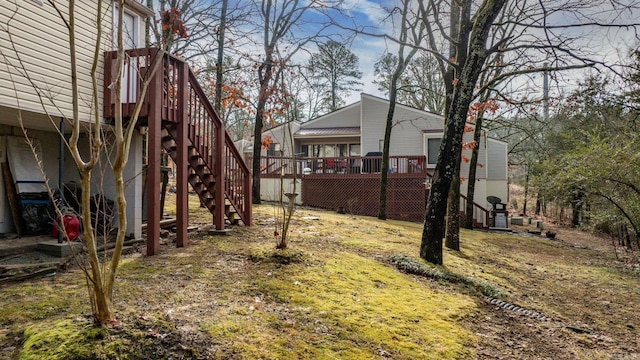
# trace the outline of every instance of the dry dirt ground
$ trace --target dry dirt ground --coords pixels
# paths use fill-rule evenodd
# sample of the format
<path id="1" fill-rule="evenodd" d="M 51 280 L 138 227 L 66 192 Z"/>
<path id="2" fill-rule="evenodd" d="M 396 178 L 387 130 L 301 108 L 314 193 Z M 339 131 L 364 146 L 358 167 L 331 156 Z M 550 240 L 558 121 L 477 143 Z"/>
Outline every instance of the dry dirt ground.
<path id="1" fill-rule="evenodd" d="M 547 224 L 558 235 L 554 239 L 526 234 L 527 226 L 516 228 L 517 234 L 464 230 L 461 234 L 461 252 L 445 250 L 443 270 L 486 282 L 506 295 L 489 298 L 472 286 L 402 273 L 389 263 L 390 256 L 400 253 L 417 258 L 422 224 L 387 221 L 299 208 L 292 223 L 289 252 L 273 251 L 274 237 L 281 216 L 276 206 L 264 205 L 254 208 L 255 226 L 236 228 L 229 237 L 210 237 L 205 230 L 210 217 L 195 206 L 189 223 L 202 226 L 202 231 L 191 233 L 189 247 L 174 249 L 169 236 L 158 257 L 147 258 L 142 247 L 126 256 L 120 268 L 115 304 L 120 321 L 112 328 L 96 332 L 88 325 L 86 293 L 77 269 L 48 278 L 0 288 L 0 358 L 48 359 L 137 359 L 459 359 L 640 359 L 640 271 L 637 252 L 614 251 L 611 241 L 578 231 Z M 75 342 L 77 347 L 60 343 Z"/>
<path id="2" fill-rule="evenodd" d="M 476 358 L 484 359 L 640 359 L 640 288 L 638 282 L 640 271 L 637 253 L 630 253 L 620 248 L 615 250 L 610 239 L 596 236 L 580 231 L 546 223 L 546 228 L 557 233 L 555 241 L 532 235 L 539 242 L 557 242 L 565 249 L 555 254 L 543 252 L 534 254 L 519 264 L 512 280 L 518 282 L 514 285 L 518 290 L 510 301 L 517 303 L 526 303 L 532 300 L 540 305 L 537 309 L 546 308 L 545 320 L 527 316 L 518 311 L 510 311 L 498 305 L 488 302 L 477 316 L 465 319 L 479 336 Z M 515 230 L 522 236 L 527 236 L 528 228 L 515 226 Z M 621 272 L 627 280 L 615 279 L 608 275 Z"/>

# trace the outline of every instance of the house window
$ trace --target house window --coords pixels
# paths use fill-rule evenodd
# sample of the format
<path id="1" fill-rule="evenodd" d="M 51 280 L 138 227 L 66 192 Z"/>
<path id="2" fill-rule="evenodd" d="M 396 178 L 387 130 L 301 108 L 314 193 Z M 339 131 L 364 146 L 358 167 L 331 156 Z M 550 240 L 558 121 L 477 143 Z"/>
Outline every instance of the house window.
<path id="1" fill-rule="evenodd" d="M 311 145 L 311 150 L 310 157 L 323 157 L 323 153 L 321 152 L 322 148 L 322 145 L 314 144 L 315 145 Z"/>
<path id="2" fill-rule="evenodd" d="M 283 152 L 284 152 L 282 147 L 281 144 L 277 143 L 273 142 L 275 143 L 270 143 L 267 149 L 267 156 L 281 156 Z"/>
<path id="3" fill-rule="evenodd" d="M 138 58 L 127 59 L 122 77 L 121 98 L 124 103 L 133 103 L 137 101 L 138 85 L 138 68 L 142 66 L 139 62 Z M 123 47 L 126 49 L 134 49 L 140 47 L 139 28 L 140 17 L 124 8 L 123 15 Z M 118 22 L 118 6 L 114 3 L 113 12 L 113 48 L 117 50 Z"/>
<path id="4" fill-rule="evenodd" d="M 301 147 L 302 157 L 339 157 L 356 156 L 360 156 L 360 144 L 346 144 L 302 144 Z"/>
<path id="5" fill-rule="evenodd" d="M 425 135 L 425 139 L 424 143 L 425 149 L 424 149 L 427 160 L 427 167 L 435 167 L 437 162 L 441 144 L 442 140 L 442 133 L 430 133 Z"/>
<path id="6" fill-rule="evenodd" d="M 267 150 L 267 156 L 275 156 L 276 154 L 276 144 L 274 143 L 270 143 Z"/>
<path id="7" fill-rule="evenodd" d="M 360 156 L 361 156 L 361 149 L 360 144 L 350 144 L 349 147 L 349 156 L 355 157 Z"/>
<path id="8" fill-rule="evenodd" d="M 139 26 L 140 20 L 139 16 L 129 11 L 125 8 L 123 20 L 123 44 L 125 49 L 134 49 L 140 47 L 140 35 Z M 114 4 L 113 11 L 113 46 L 116 50 L 117 44 L 118 8 L 116 4 Z"/>
<path id="9" fill-rule="evenodd" d="M 348 146 L 347 144 L 338 144 L 337 147 L 337 156 L 343 157 L 348 156 L 348 150 L 347 152 Z"/>
<path id="10" fill-rule="evenodd" d="M 327 144 L 323 145 L 323 153 L 322 157 L 335 157 L 336 155 L 336 146 L 333 144 Z"/>

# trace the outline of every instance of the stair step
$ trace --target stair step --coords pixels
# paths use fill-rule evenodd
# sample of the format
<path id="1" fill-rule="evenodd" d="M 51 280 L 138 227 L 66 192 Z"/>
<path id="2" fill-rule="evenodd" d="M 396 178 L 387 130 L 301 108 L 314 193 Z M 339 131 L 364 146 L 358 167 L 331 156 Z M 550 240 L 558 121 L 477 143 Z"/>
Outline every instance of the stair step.
<path id="1" fill-rule="evenodd" d="M 187 150 L 186 159 L 189 173 L 188 180 L 193 190 L 199 197 L 202 205 L 208 209 L 213 214 L 215 210 L 216 201 L 215 196 L 215 192 L 216 178 L 212 171 L 214 164 L 206 163 L 211 160 L 209 156 L 204 157 L 200 154 L 209 154 L 209 150 L 212 149 L 213 144 L 206 144 L 210 139 L 204 136 L 196 135 L 192 132 L 189 132 L 189 139 L 187 142 Z M 163 123 L 161 139 L 163 148 L 174 161 L 178 162 L 177 155 L 178 145 L 176 140 L 178 131 L 176 122 Z M 242 221 L 238 213 L 229 200 L 225 198 L 224 210 L 225 218 L 225 222 L 235 225 Z M 194 127 L 191 123 L 189 126 Z"/>
<path id="2" fill-rule="evenodd" d="M 215 206 L 215 199 L 210 197 L 206 199 L 208 200 L 203 201 L 203 204 L 213 213 Z"/>

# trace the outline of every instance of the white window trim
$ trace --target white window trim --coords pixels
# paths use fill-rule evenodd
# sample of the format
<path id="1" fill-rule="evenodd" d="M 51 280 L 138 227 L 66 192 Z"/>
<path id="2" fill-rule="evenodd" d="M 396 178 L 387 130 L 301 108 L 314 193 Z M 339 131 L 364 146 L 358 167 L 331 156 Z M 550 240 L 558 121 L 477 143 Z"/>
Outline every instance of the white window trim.
<path id="1" fill-rule="evenodd" d="M 143 47 L 142 45 L 143 41 L 141 37 L 141 16 L 137 13 L 128 9 L 125 5 L 124 9 L 124 13 L 133 17 L 134 21 L 134 28 L 133 30 L 135 39 L 133 39 L 136 47 Z M 117 49 L 117 24 L 118 8 L 117 3 L 114 2 L 112 8 L 113 9 L 112 16 L 112 43 L 113 49 Z M 127 50 L 126 45 L 125 46 L 125 50 Z"/>
<path id="2" fill-rule="evenodd" d="M 442 139 L 442 138 L 444 134 L 443 132 L 439 132 L 435 133 L 424 133 L 423 139 L 424 138 L 423 144 L 424 150 L 424 154 L 426 158 L 427 166 L 427 168 L 435 168 L 436 164 L 437 163 L 429 163 L 428 144 L 428 140 L 431 139 Z"/>

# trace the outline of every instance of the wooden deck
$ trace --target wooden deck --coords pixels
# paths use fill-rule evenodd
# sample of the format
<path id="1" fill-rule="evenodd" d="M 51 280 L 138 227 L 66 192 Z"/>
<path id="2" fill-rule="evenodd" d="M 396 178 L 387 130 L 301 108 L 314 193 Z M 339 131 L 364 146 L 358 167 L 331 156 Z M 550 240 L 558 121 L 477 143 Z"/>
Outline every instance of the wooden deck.
<path id="1" fill-rule="evenodd" d="M 188 213 L 187 191 L 189 187 L 193 188 L 213 215 L 213 223 L 216 229 L 223 230 L 227 221 L 236 217 L 246 225 L 251 225 L 251 178 L 249 170 L 234 145 L 231 138 L 200 85 L 194 73 L 184 61 L 153 48 L 127 50 L 123 79 L 134 79 L 123 86 L 122 99 L 122 113 L 125 120 L 132 117 L 137 102 L 143 101 L 136 126 L 147 126 L 148 161 L 147 166 L 147 194 L 160 194 L 161 151 L 168 153 L 177 165 L 176 183 L 177 199 L 177 246 L 185 246 L 187 241 Z M 153 255 L 159 252 L 160 211 L 160 198 L 150 197 L 147 206 L 147 254 Z M 115 92 L 111 87 L 115 75 L 117 52 L 106 52 L 105 57 L 104 118 L 108 121 L 115 116 Z M 138 99 L 137 95 L 144 81 L 149 81 L 149 89 L 144 98 Z M 150 68 L 157 60 L 162 62 L 154 74 Z"/>

